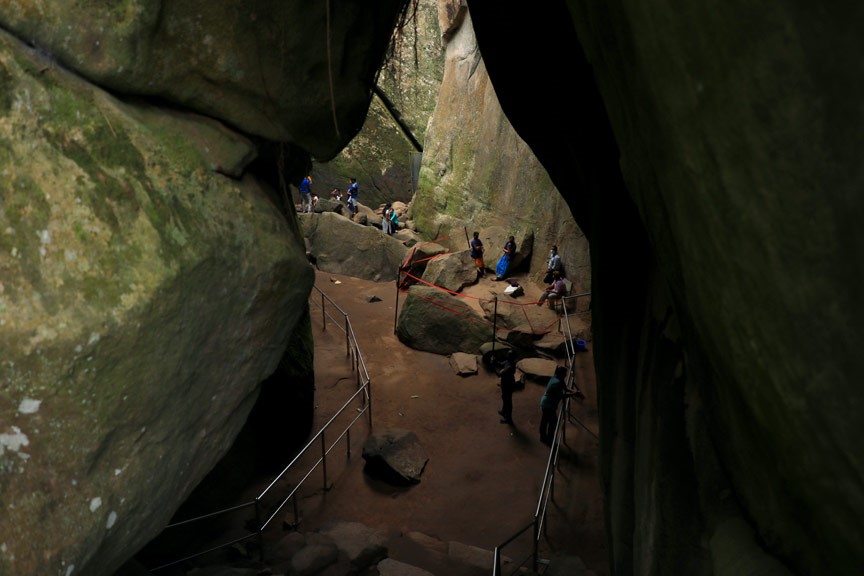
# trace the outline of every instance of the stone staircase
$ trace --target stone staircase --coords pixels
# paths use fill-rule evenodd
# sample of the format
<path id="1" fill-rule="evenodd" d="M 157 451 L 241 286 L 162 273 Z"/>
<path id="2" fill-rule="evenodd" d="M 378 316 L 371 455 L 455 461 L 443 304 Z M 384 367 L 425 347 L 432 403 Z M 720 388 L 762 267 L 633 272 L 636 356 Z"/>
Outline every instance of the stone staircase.
<path id="1" fill-rule="evenodd" d="M 251 540 L 249 545 L 237 544 L 224 551 L 219 558 L 202 559 L 158 572 L 159 576 L 448 576 L 488 576 L 492 575 L 493 551 L 455 542 L 448 542 L 419 532 L 385 533 L 355 522 L 335 522 L 317 531 L 306 533 L 294 531 L 284 532 L 265 547 L 264 563 L 260 561 L 257 548 Z M 577 557 L 558 557 L 542 563 L 538 574 L 525 567 L 516 568 L 510 558 L 502 558 L 502 574 L 517 574 L 524 576 L 595 576 Z M 146 571 L 137 572 L 132 565 L 128 565 L 115 576 L 142 576 L 150 573 Z"/>

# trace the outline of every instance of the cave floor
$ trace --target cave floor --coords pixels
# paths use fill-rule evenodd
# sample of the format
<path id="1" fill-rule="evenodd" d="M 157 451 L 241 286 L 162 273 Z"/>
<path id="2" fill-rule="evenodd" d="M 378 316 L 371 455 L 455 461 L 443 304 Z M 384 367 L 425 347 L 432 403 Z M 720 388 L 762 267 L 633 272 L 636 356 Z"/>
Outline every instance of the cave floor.
<path id="1" fill-rule="evenodd" d="M 317 271 L 316 284 L 348 314 L 372 381 L 373 428 L 403 428 L 415 432 L 430 455 L 419 484 L 406 488 L 392 488 L 363 474 L 362 446 L 367 428 L 363 425 L 353 434 L 350 460 L 343 446 L 328 456 L 329 491 L 323 492 L 320 473 L 315 476 L 319 490 L 302 501 L 301 530 L 306 532 L 332 521 L 355 521 L 383 531 L 406 533 L 417 531 L 444 541 L 454 541 L 490 550 L 532 522 L 550 451 L 539 440 L 540 400 L 545 384 L 531 382 L 513 396 L 513 427 L 499 422 L 500 395 L 497 376 L 480 365 L 478 375 L 457 376 L 445 356 L 417 351 L 403 345 L 394 334 L 396 297 L 395 282 L 379 283 Z M 598 576 L 609 575 L 598 462 L 599 443 L 594 435 L 599 431 L 593 357 L 590 352 L 578 355 L 576 382 L 586 395 L 584 402 L 572 404 L 571 415 L 576 419 L 568 424 L 552 501 L 548 509 L 547 528 L 540 551 L 542 558 L 561 553 L 580 556 Z M 355 390 L 356 382 L 345 354 L 345 336 L 332 325 L 323 332 L 321 310 L 312 307 L 316 379 L 316 429 L 325 423 Z M 530 549 L 530 535 L 503 549 L 505 554 L 520 560 Z M 541 290 L 525 280 L 526 300 L 535 301 Z M 494 283 L 487 278 L 473 288 L 474 293 L 486 292 Z M 373 294 L 382 301 L 368 302 Z"/>
<path id="2" fill-rule="evenodd" d="M 395 282 L 378 283 L 317 270 L 315 284 L 348 314 L 371 379 L 373 429 L 399 428 L 414 431 L 430 456 L 418 485 L 396 488 L 365 475 L 362 448 L 370 427 L 364 415 L 337 441 L 350 419 L 358 418 L 357 404 L 351 404 L 338 419 L 333 417 L 357 389 L 356 373 L 346 352 L 346 335 L 329 320 L 325 330 L 320 307 L 310 306 L 315 350 L 315 431 L 334 418 L 333 431 L 326 434 L 327 446 L 335 442 L 326 457 L 327 485 L 324 489 L 324 466 L 318 465 L 298 491 L 296 513 L 291 501 L 274 513 L 280 501 L 323 453 L 316 445 L 298 459 L 298 471 L 287 474 L 263 500 L 263 519 L 272 518 L 263 533 L 265 555 L 277 556 L 281 541 L 294 529 L 308 534 L 335 522 L 357 522 L 387 534 L 389 557 L 447 576 L 472 576 L 492 573 L 491 569 L 460 571 L 453 565 L 432 565 L 411 533 L 420 533 L 441 544 L 453 542 L 491 551 L 532 522 L 549 456 L 548 447 L 539 441 L 540 399 L 546 383 L 528 381 L 524 389 L 513 394 L 513 427 L 499 422 L 500 395 L 497 376 L 480 364 L 478 375 L 458 376 L 449 364 L 448 357 L 414 350 L 400 343 L 394 332 L 396 298 Z M 578 354 L 576 382 L 586 396 L 580 404 L 573 402 L 539 551 L 541 559 L 562 555 L 579 556 L 597 576 L 610 575 L 598 462 L 599 453 L 597 399 L 591 351 Z M 532 547 L 530 530 L 503 549 L 502 554 L 520 563 L 529 558 Z M 465 292 L 487 298 L 490 290 L 503 290 L 503 284 L 487 278 Z M 273 479 L 273 475 L 257 478 L 240 500 L 254 499 Z M 526 302 L 535 302 L 542 289 L 522 278 Z M 243 526 L 236 521 L 220 541 L 230 541 Z M 278 574 L 286 567 L 265 560 L 264 564 Z M 344 327 L 344 318 L 331 308 L 330 312 Z M 321 296 L 313 291 L 312 297 L 320 303 Z"/>

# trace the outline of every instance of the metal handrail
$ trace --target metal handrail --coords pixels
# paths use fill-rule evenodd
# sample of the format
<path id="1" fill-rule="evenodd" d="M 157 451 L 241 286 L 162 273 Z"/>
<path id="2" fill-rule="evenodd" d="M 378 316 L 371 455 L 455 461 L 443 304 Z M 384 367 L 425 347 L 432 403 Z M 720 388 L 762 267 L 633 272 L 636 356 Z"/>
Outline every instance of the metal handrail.
<path id="1" fill-rule="evenodd" d="M 530 557 L 533 570 L 537 573 L 539 561 L 539 542 L 545 526 L 545 521 L 549 500 L 554 498 L 554 480 L 560 453 L 560 445 L 565 435 L 565 425 L 570 415 L 570 397 L 566 396 L 559 408 L 558 419 L 552 441 L 539 497 L 532 522 L 495 547 L 493 555 L 493 576 L 499 576 L 503 574 L 501 566 L 501 549 L 523 534 L 529 529 L 533 527 L 533 551 L 526 560 L 515 566 L 515 570 L 521 568 Z M 574 381 L 575 349 L 573 342 L 573 336 L 566 304 L 562 301 L 562 308 L 564 312 L 564 321 L 561 328 L 564 333 L 566 360 L 568 372 L 566 386 L 571 389 Z M 588 292 L 564 297 L 564 298 L 575 299 L 592 294 Z M 589 429 L 581 425 L 595 436 Z"/>
<path id="2" fill-rule="evenodd" d="M 293 499 L 295 525 L 299 524 L 299 515 L 296 494 L 305 482 L 318 467 L 322 466 L 324 487 L 328 489 L 326 457 L 342 439 L 346 438 L 347 458 L 351 457 L 350 431 L 354 424 L 365 415 L 368 417 L 368 425 L 371 432 L 372 421 L 371 380 L 347 313 L 338 306 L 333 300 L 317 287 L 312 288 L 321 295 L 322 330 L 326 331 L 327 318 L 346 334 L 346 354 L 352 358 L 352 369 L 357 375 L 357 389 L 352 395 L 266 488 L 252 501 L 166 525 L 165 530 L 193 523 L 248 507 L 255 507 L 255 530 L 249 534 L 150 569 L 152 573 L 255 537 L 257 537 L 262 561 L 264 556 L 262 534 L 264 530 L 288 502 Z M 261 501 L 307 452 L 319 439 L 321 444 L 321 455 L 312 465 L 289 493 L 278 505 L 265 521 L 261 521 Z M 327 447 L 325 440 L 325 434 L 338 417 L 346 411 L 359 396 L 363 403 L 357 414 Z M 327 311 L 327 302 L 342 314 L 342 319 L 337 319 Z M 310 304 L 319 305 L 310 295 Z"/>

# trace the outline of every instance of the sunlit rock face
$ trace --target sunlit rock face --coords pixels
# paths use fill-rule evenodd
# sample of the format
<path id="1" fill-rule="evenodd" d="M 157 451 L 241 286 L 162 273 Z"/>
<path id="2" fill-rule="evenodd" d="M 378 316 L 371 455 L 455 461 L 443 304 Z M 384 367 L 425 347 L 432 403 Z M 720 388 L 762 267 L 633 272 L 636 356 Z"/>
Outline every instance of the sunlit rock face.
<path id="1" fill-rule="evenodd" d="M 488 236 L 480 236 L 486 244 L 486 262 L 493 269 L 508 235 L 534 238 L 533 251 L 530 246 L 520 246 L 519 250 L 529 255 L 530 260 L 519 272 L 524 273 L 530 267 L 533 279 L 540 285 L 551 245 L 558 245 L 567 277 L 572 280 L 578 293 L 590 289 L 591 277 L 587 242 L 564 198 L 559 194 L 545 169 L 529 146 L 514 129 L 499 102 L 475 36 L 471 17 L 462 2 L 439 2 L 438 17 L 445 47 L 445 64 L 436 109 L 428 124 L 418 190 L 412 203 L 411 216 L 421 231 L 432 237 L 442 236 L 444 231 L 455 234 L 448 247 L 454 250 L 464 250 L 467 244 L 463 227 L 469 233 L 495 227 L 505 230 L 504 238 L 490 246 Z M 526 90 L 540 80 L 527 73 Z"/>
<path id="2" fill-rule="evenodd" d="M 854 574 L 864 565 L 864 451 L 860 450 L 863 358 L 860 256 L 864 250 L 861 226 L 864 167 L 857 155 L 864 138 L 860 68 L 862 46 L 857 8 L 814 10 L 804 6 L 701 5 L 687 8 L 631 3 L 549 2 L 533 7 L 467 1 L 485 66 L 509 120 L 544 164 L 591 243 L 594 345 L 600 395 L 607 516 L 615 574 Z M 517 41 L 531 30 L 530 41 Z"/>
<path id="3" fill-rule="evenodd" d="M 239 174 L 255 152 L 249 141 L 207 118 L 126 104 L 73 76 L 3 32 L 0 44 L 0 351 L 0 574 L 108 574 L 159 530 L 182 500 L 227 449 L 253 405 L 259 383 L 276 369 L 314 278 L 294 231 L 253 177 L 227 177 L 220 172 Z"/>
<path id="4" fill-rule="evenodd" d="M 380 65 L 402 0 L 321 2 L 317 1 L 248 0 L 241 2 L 130 0 L 118 2 L 74 2 L 70 0 L 16 0 L 5 3 L 0 13 L 1 26 L 94 83 L 118 93 L 152 97 L 176 107 L 191 109 L 220 119 L 250 134 L 300 145 L 316 157 L 328 160 L 347 144 L 362 126 L 371 96 L 371 79 Z"/>

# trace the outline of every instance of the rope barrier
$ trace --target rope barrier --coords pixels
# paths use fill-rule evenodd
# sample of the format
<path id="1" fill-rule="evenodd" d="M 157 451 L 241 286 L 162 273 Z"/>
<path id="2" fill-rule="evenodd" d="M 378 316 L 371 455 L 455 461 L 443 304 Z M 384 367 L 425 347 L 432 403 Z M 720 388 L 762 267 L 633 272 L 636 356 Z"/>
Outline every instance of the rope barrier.
<path id="1" fill-rule="evenodd" d="M 405 276 L 413 279 L 420 283 L 424 284 L 430 287 L 436 288 L 452 295 L 464 298 L 476 300 L 483 302 L 494 302 L 494 299 L 484 298 L 473 296 L 450 290 L 444 287 L 436 285 L 414 275 L 409 272 L 405 272 Z M 539 301 L 525 303 L 508 301 L 499 299 L 498 302 L 504 304 L 526 307 L 525 306 L 537 305 Z"/>
<path id="2" fill-rule="evenodd" d="M 486 325 L 495 325 L 487 319 L 476 316 L 470 316 L 448 307 L 432 298 L 422 296 L 418 294 L 413 294 L 407 290 L 403 290 L 407 296 L 418 298 L 442 309 L 476 322 L 482 323 Z M 558 323 L 558 318 L 545 327 L 542 327 L 538 330 L 534 328 L 532 324 L 528 321 L 531 330 L 530 334 L 547 334 L 551 332 L 552 327 Z M 515 332 L 524 332 L 515 328 L 496 326 L 496 330 Z M 477 313 L 474 309 L 466 305 L 462 309 Z M 446 292 L 446 289 L 441 289 Z M 452 295 L 457 295 L 457 292 Z"/>

